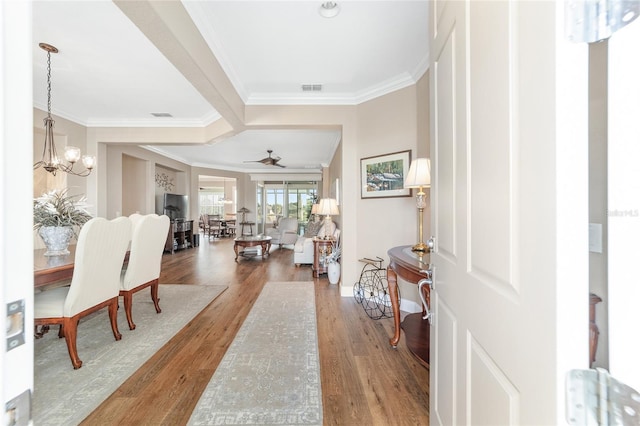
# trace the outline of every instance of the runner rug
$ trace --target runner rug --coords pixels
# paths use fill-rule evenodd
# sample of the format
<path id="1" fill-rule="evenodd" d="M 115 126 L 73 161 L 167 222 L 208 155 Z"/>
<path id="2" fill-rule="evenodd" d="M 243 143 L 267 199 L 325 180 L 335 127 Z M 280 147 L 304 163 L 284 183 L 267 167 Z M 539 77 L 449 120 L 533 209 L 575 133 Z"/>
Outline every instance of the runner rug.
<path id="1" fill-rule="evenodd" d="M 34 341 L 34 382 L 33 419 L 35 425 L 77 425 L 97 407 L 168 341 L 211 302 L 226 290 L 226 286 L 210 285 L 179 285 L 161 284 L 159 290 L 161 313 L 157 315 L 148 289 L 138 292 L 133 296 L 133 318 L 137 328 L 131 332 L 128 327 L 122 302 L 118 314 L 118 327 L 123 336 L 119 342 L 114 340 L 106 308 L 81 320 L 78 329 L 77 343 L 79 356 L 83 363 L 81 369 L 73 370 L 64 339 L 57 338 L 58 326 L 54 327 L 42 338 Z"/>
<path id="2" fill-rule="evenodd" d="M 315 305 L 314 282 L 267 282 L 196 406 L 189 421 L 189 425 L 322 425 L 322 403 Z"/>

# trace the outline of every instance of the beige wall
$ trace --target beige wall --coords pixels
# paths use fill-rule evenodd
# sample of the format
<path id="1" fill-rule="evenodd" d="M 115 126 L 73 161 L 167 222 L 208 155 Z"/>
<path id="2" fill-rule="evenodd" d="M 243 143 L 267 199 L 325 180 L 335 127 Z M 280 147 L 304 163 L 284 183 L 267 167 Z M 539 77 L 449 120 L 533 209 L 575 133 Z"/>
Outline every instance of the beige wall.
<path id="1" fill-rule="evenodd" d="M 364 158 L 407 150 L 411 151 L 411 159 L 418 157 L 418 121 L 417 110 L 418 94 L 416 86 L 412 86 L 362 104 L 358 106 L 358 158 Z M 378 256 L 388 261 L 387 250 L 395 246 L 417 243 L 418 215 L 414 197 L 410 197 L 361 199 L 359 187 L 354 197 L 357 207 L 357 256 L 351 262 L 363 257 L 374 258 Z M 401 298 L 418 302 L 417 287 L 400 282 Z M 422 143 L 422 150 L 429 143 L 425 139 Z M 360 165 L 350 165 L 359 169 Z"/>
<path id="2" fill-rule="evenodd" d="M 113 218 L 120 214 L 125 214 L 125 203 L 130 203 L 131 197 L 138 197 L 136 204 L 141 208 L 132 212 L 139 211 L 144 214 L 156 212 L 155 170 L 158 165 L 168 170 L 172 170 L 176 177 L 175 179 L 176 185 L 173 193 L 190 195 L 188 191 L 188 184 L 191 172 L 191 168 L 186 164 L 173 160 L 137 146 L 124 144 L 105 145 L 105 155 L 98 159 L 99 185 L 100 189 L 99 194 L 98 216 Z M 125 167 L 127 163 L 126 159 L 131 157 L 135 159 L 138 169 L 135 173 L 143 177 L 145 192 L 133 194 L 124 192 L 123 179 L 132 172 Z M 107 194 L 103 198 L 102 194 Z"/>
<path id="3" fill-rule="evenodd" d="M 122 173 L 122 216 L 128 216 L 136 212 L 143 214 L 148 213 L 144 197 L 139 194 L 146 194 L 148 190 L 148 183 L 146 179 L 146 162 L 142 160 L 126 155 L 122 155 L 122 164 L 123 168 Z"/>
<path id="4" fill-rule="evenodd" d="M 608 254 L 607 239 L 607 116 L 607 82 L 608 42 L 589 44 L 589 193 L 589 222 L 602 224 L 602 233 L 603 249 L 602 253 L 590 252 L 589 257 L 590 292 L 595 293 L 604 300 L 596 306 L 596 321 L 600 331 L 600 337 L 594 367 L 600 367 L 608 369 L 609 360 L 608 351 L 608 311 L 607 258 Z"/>
<path id="5" fill-rule="evenodd" d="M 331 163 L 327 170 L 326 176 L 321 183 L 323 189 L 320 198 L 332 198 L 337 199 L 339 206 L 339 210 L 341 211 L 344 204 L 344 196 L 342 188 L 342 178 L 341 180 L 343 166 L 342 161 L 342 144 L 341 142 L 337 148 Z M 331 218 L 336 224 L 338 228 L 342 229 L 342 222 L 339 215 Z"/>
<path id="6" fill-rule="evenodd" d="M 156 183 L 155 186 L 155 213 L 160 215 L 164 214 L 164 193 L 174 193 L 176 192 L 178 177 L 178 173 L 174 170 L 157 165 L 155 167 L 155 174 L 163 175 L 166 176 L 169 181 L 172 185 L 166 188 L 161 186 Z"/>

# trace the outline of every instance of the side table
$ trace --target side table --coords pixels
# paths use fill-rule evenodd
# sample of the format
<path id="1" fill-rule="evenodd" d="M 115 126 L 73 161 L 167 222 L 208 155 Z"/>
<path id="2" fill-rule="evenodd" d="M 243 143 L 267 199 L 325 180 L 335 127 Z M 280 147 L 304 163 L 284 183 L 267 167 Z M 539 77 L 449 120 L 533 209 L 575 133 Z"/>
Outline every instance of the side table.
<path id="1" fill-rule="evenodd" d="M 394 317 L 394 335 L 389 342 L 392 347 L 397 347 L 400 339 L 401 327 L 405 332 L 405 339 L 407 347 L 423 366 L 429 367 L 430 337 L 430 325 L 427 320 L 423 320 L 424 308 L 422 313 L 415 313 L 407 315 L 401 325 L 397 280 L 398 276 L 410 283 L 415 284 L 427 276 L 421 271 L 430 269 L 429 263 L 430 259 L 429 253 L 421 256 L 411 251 L 411 246 L 400 246 L 389 249 L 387 253 L 390 259 L 390 263 L 387 269 L 388 288 Z M 430 291 L 428 285 L 422 288 L 426 303 L 430 304 Z"/>
<path id="2" fill-rule="evenodd" d="M 323 239 L 315 237 L 313 238 L 314 250 L 314 261 L 312 267 L 313 277 L 317 278 L 321 274 L 327 273 L 327 266 L 324 262 L 324 256 L 331 253 L 332 245 L 335 241 L 335 239 Z"/>

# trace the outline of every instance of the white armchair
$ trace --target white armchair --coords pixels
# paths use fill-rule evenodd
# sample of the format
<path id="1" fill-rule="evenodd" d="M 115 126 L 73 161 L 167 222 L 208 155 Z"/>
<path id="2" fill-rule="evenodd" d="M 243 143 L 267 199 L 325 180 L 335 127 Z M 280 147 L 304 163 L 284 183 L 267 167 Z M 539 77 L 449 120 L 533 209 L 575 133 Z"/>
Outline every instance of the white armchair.
<path id="1" fill-rule="evenodd" d="M 272 237 L 271 244 L 274 245 L 279 245 L 280 249 L 285 244 L 295 244 L 298 237 L 298 220 L 295 218 L 282 218 L 276 228 L 267 228 L 265 234 Z"/>

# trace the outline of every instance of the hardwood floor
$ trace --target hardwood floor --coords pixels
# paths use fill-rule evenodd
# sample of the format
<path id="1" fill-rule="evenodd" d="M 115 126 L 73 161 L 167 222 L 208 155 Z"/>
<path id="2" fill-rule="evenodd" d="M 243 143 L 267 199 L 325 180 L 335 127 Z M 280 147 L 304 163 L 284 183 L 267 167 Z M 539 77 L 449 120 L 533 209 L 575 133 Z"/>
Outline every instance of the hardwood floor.
<path id="1" fill-rule="evenodd" d="M 329 284 L 326 275 L 313 279 L 310 265 L 294 267 L 292 250 L 272 248 L 270 257 L 263 262 L 260 258 L 240 259 L 235 264 L 232 240 L 207 241 L 205 237 L 198 247 L 164 255 L 160 283 L 183 284 L 225 284 L 229 288 L 197 316 L 148 361 L 84 421 L 83 425 L 185 425 L 200 396 L 266 282 L 271 281 L 315 281 L 322 387 L 324 425 L 428 425 L 429 372 L 407 351 L 403 336 L 397 349 L 391 349 L 387 341 L 392 334 L 392 319 L 371 320 L 353 298 L 340 297 L 338 286 Z"/>

